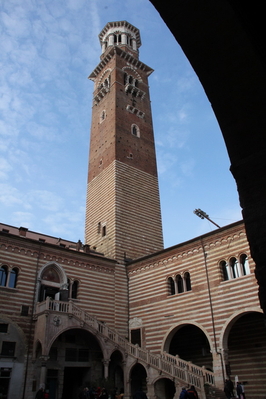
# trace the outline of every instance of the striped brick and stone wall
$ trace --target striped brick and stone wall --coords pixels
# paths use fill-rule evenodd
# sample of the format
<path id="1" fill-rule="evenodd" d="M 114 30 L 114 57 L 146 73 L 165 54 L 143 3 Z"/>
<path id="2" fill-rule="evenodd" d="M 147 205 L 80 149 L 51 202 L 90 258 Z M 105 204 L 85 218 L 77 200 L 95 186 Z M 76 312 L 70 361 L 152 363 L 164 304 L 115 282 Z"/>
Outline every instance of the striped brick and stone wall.
<path id="1" fill-rule="evenodd" d="M 142 341 L 141 345 L 154 352 L 159 353 L 163 351 L 170 352 L 174 348 L 178 348 L 179 353 L 173 353 L 192 361 L 200 366 L 204 365 L 216 372 L 216 382 L 222 387 L 224 378 L 226 374 L 226 367 L 231 366 L 231 377 L 237 375 L 240 380 L 248 381 L 246 390 L 252 390 L 252 386 L 257 385 L 257 381 L 265 377 L 265 361 L 262 368 L 256 367 L 250 372 L 251 363 L 257 364 L 261 362 L 266 349 L 266 345 L 262 339 L 263 317 L 259 305 L 256 280 L 254 274 L 254 263 L 250 255 L 243 222 L 239 222 L 141 259 L 128 265 L 130 323 L 133 329 L 140 328 Z M 242 275 L 225 281 L 221 265 L 223 260 L 229 264 L 232 257 L 239 261 L 242 254 L 246 254 L 248 258 L 249 270 L 246 275 Z M 173 292 L 169 283 L 169 277 L 175 281 L 177 274 L 184 278 L 186 272 L 190 274 L 191 289 L 180 293 Z M 253 315 L 257 321 L 252 324 L 254 328 L 253 333 L 246 333 L 246 328 L 242 328 L 246 315 Z M 189 347 L 195 345 L 195 352 L 197 347 L 196 342 L 199 337 L 204 337 L 204 344 L 200 343 L 206 353 L 192 354 Z M 254 348 L 252 361 L 246 349 L 252 344 Z M 234 343 L 239 333 L 243 344 L 237 347 Z M 183 348 L 177 343 L 182 336 L 182 330 L 187 332 L 183 336 Z M 260 356 L 256 344 L 260 350 Z"/>

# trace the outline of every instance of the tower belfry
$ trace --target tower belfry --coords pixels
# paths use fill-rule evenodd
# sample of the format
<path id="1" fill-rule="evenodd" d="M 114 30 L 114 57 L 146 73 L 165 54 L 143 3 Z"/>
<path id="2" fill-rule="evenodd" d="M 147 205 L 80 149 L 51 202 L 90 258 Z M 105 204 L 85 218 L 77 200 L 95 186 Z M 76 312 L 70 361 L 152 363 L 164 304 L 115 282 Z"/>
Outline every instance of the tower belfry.
<path id="1" fill-rule="evenodd" d="M 154 71 L 139 60 L 138 49 L 141 45 L 139 30 L 132 25 L 125 21 L 109 22 L 99 34 L 102 51 L 100 62 L 89 77 L 94 83 L 87 194 L 86 211 L 85 241 L 104 255 L 122 261 L 125 257 L 133 259 L 150 254 L 163 248 L 162 227 L 153 129 L 148 82 L 148 76 Z"/>

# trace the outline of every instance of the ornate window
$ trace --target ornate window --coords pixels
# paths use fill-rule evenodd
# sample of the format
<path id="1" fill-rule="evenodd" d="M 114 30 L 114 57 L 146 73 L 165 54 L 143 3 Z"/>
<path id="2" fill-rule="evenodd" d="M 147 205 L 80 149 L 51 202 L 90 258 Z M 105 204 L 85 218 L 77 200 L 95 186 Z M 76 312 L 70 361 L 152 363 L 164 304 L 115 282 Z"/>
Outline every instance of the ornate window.
<path id="1" fill-rule="evenodd" d="M 177 275 L 176 277 L 177 289 L 177 293 L 181 293 L 185 291 L 184 290 L 183 280 L 181 276 L 182 275 Z"/>
<path id="2" fill-rule="evenodd" d="M 17 268 L 9 269 L 6 265 L 2 265 L 0 269 L 0 286 L 12 288 L 16 288 L 17 278 L 18 274 L 18 270 Z"/>
<path id="3" fill-rule="evenodd" d="M 168 280 L 168 294 L 171 295 L 175 295 L 175 286 L 174 281 L 172 277 L 169 277 Z"/>
<path id="4" fill-rule="evenodd" d="M 229 280 L 228 265 L 226 261 L 224 260 L 223 259 L 220 263 L 220 267 L 223 277 L 224 281 Z"/>
<path id="5" fill-rule="evenodd" d="M 184 290 L 187 291 L 191 291 L 191 287 L 190 274 L 191 273 L 187 272 L 184 275 L 183 282 L 184 280 Z"/>
<path id="6" fill-rule="evenodd" d="M 8 283 L 8 287 L 13 288 L 17 287 L 16 286 L 18 273 L 18 269 L 16 268 L 14 268 L 10 271 L 9 276 Z"/>
<path id="7" fill-rule="evenodd" d="M 0 269 L 0 286 L 6 286 L 7 279 L 8 273 L 8 271 L 7 266 L 2 266 Z"/>
<path id="8" fill-rule="evenodd" d="M 231 257 L 229 261 L 230 270 L 231 272 L 232 278 L 236 278 L 239 277 L 238 268 L 238 263 L 236 258 L 235 257 Z"/>
<path id="9" fill-rule="evenodd" d="M 247 255 L 243 253 L 240 256 L 238 260 L 235 256 L 230 257 L 229 261 L 223 260 L 219 262 L 219 266 L 222 273 L 223 279 L 225 281 L 238 278 L 246 275 L 250 274 L 250 271 L 248 259 Z"/>
<path id="10" fill-rule="evenodd" d="M 241 275 L 245 275 L 250 274 L 249 264 L 247 255 L 245 254 L 241 254 L 240 257 L 240 269 Z"/>

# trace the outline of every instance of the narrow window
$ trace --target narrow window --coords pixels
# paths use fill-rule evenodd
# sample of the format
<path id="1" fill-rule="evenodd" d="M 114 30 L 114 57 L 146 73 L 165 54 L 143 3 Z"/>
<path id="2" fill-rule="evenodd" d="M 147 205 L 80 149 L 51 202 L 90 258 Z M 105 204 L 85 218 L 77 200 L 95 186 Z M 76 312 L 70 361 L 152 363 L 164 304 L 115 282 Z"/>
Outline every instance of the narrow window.
<path id="1" fill-rule="evenodd" d="M 131 131 L 132 135 L 136 137 L 140 137 L 140 132 L 139 127 L 135 124 L 134 123 L 131 127 Z"/>
<path id="2" fill-rule="evenodd" d="M 10 357 L 15 356 L 15 352 L 16 342 L 3 341 L 2 343 L 2 347 L 1 354 L 3 356 Z"/>
<path id="3" fill-rule="evenodd" d="M 237 259 L 234 257 L 232 257 L 229 262 L 230 268 L 231 268 L 232 278 L 236 278 L 239 277 L 237 263 Z"/>
<path id="4" fill-rule="evenodd" d="M 8 271 L 7 273 L 7 268 L 6 266 L 2 266 L 0 269 L 0 286 L 6 286 Z"/>
<path id="5" fill-rule="evenodd" d="M 227 261 L 222 260 L 220 263 L 220 267 L 223 277 L 224 281 L 225 281 L 229 280 L 228 267 L 227 263 L 225 262 Z"/>
<path id="6" fill-rule="evenodd" d="M 127 73 L 124 73 L 124 84 L 125 86 L 128 82 L 128 77 Z"/>
<path id="7" fill-rule="evenodd" d="M 190 291 L 191 289 L 190 273 L 188 272 L 187 271 L 184 275 L 184 281 L 185 291 Z"/>
<path id="8" fill-rule="evenodd" d="M 8 287 L 13 288 L 17 287 L 16 286 L 18 273 L 18 269 L 16 268 L 14 268 L 14 270 L 13 268 L 9 274 L 9 278 Z"/>
<path id="9" fill-rule="evenodd" d="M 21 305 L 21 316 L 28 316 L 29 312 L 29 306 L 23 305 Z"/>
<path id="10" fill-rule="evenodd" d="M 168 293 L 171 295 L 175 295 L 175 288 L 174 281 L 172 277 L 169 277 L 168 280 Z"/>
<path id="11" fill-rule="evenodd" d="M 79 282 L 76 280 L 75 280 L 72 285 L 72 294 L 71 292 L 72 296 L 71 294 L 72 299 L 77 299 L 78 289 Z"/>
<path id="12" fill-rule="evenodd" d="M 129 84 L 133 84 L 133 78 L 130 74 L 128 79 L 129 83 Z"/>
<path id="13" fill-rule="evenodd" d="M 141 346 L 141 330 L 139 329 L 132 329 L 131 332 L 131 343 L 135 345 L 136 344 L 138 344 L 140 348 Z"/>
<path id="14" fill-rule="evenodd" d="M 176 276 L 176 281 L 177 285 L 178 293 L 180 293 L 184 292 L 183 281 L 181 276 L 179 275 Z"/>
<path id="15" fill-rule="evenodd" d="M 250 274 L 249 264 L 247 255 L 245 254 L 241 254 L 240 259 L 240 268 L 242 275 L 245 275 Z"/>
<path id="16" fill-rule="evenodd" d="M 8 324 L 4 323 L 0 323 L 0 333 L 7 333 L 8 331 Z"/>
<path id="17" fill-rule="evenodd" d="M 101 222 L 98 222 L 97 229 L 97 230 L 98 235 L 101 231 Z"/>
<path id="18" fill-rule="evenodd" d="M 100 122 L 103 122 L 105 120 L 106 116 L 106 113 L 104 109 L 101 114 Z"/>
<path id="19" fill-rule="evenodd" d="M 106 236 L 106 225 L 105 225 L 103 226 L 102 227 L 102 237 Z"/>

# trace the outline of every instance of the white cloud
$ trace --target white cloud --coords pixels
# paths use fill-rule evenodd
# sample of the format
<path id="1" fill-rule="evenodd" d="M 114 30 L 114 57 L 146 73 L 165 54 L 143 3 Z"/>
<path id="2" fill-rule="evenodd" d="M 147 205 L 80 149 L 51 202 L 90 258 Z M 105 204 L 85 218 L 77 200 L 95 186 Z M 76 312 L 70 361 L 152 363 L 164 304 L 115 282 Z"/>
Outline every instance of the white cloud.
<path id="1" fill-rule="evenodd" d="M 29 203 L 36 207 L 47 210 L 51 212 L 56 212 L 63 208 L 64 203 L 63 199 L 55 193 L 47 190 L 31 190 L 27 195 L 27 199 Z"/>
<path id="2" fill-rule="evenodd" d="M 15 226 L 22 226 L 31 229 L 31 226 L 33 226 L 35 218 L 34 214 L 29 212 L 17 211 L 18 212 L 13 212 L 12 217 L 12 221 Z"/>
<path id="3" fill-rule="evenodd" d="M 19 192 L 16 188 L 11 186 L 11 185 L 3 183 L 4 184 L 0 184 L 0 204 L 1 202 L 3 206 L 10 207 L 14 205 L 19 205 L 23 204 L 23 199 L 20 198 L 20 196 Z"/>

